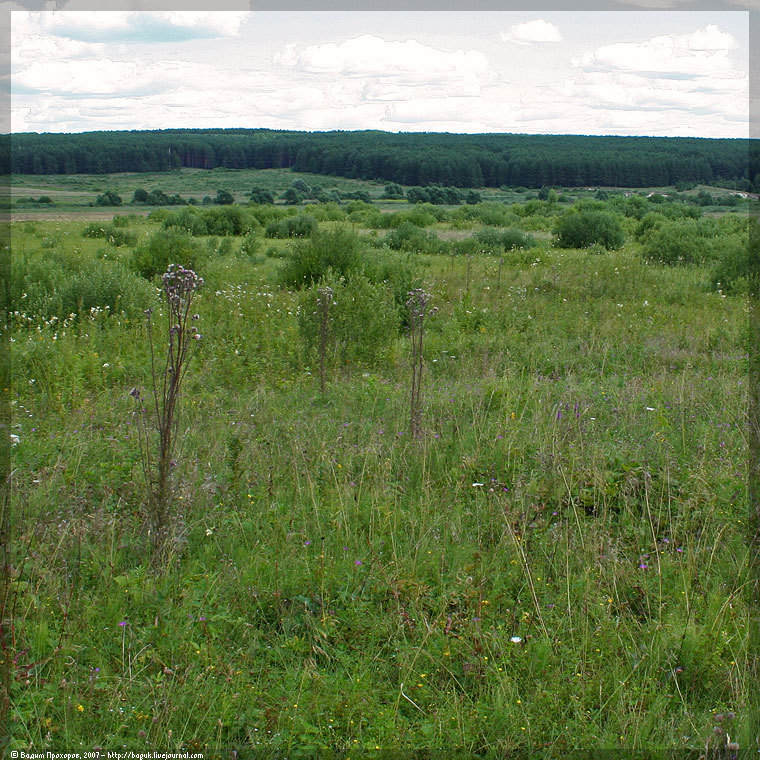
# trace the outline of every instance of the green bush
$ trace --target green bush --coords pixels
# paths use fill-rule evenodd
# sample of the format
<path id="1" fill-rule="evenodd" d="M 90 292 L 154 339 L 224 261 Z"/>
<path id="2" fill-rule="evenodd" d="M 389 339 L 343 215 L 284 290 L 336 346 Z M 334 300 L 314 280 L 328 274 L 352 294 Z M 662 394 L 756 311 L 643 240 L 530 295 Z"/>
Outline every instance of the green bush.
<path id="1" fill-rule="evenodd" d="M 577 211 L 573 209 L 565 213 L 558 221 L 554 230 L 556 246 L 564 248 L 588 248 L 595 244 L 599 244 L 608 250 L 614 250 L 620 248 L 624 242 L 624 234 L 618 218 L 610 212 L 601 210 L 591 210 Z"/>
<path id="2" fill-rule="evenodd" d="M 270 190 L 259 187 L 254 187 L 250 194 L 250 199 L 252 203 L 259 204 L 274 204 L 274 197 Z"/>
<path id="3" fill-rule="evenodd" d="M 302 293 L 299 305 L 299 330 L 307 361 L 316 361 L 320 343 L 321 321 L 316 301 L 319 297 L 319 289 L 329 286 L 333 291 L 333 298 L 329 313 L 329 335 L 330 356 L 326 357 L 329 362 L 336 359 L 342 363 L 375 364 L 386 359 L 399 331 L 400 321 L 399 311 L 395 307 L 392 294 L 386 284 L 373 282 L 362 274 L 356 274 L 349 280 L 335 276 L 333 272 L 328 272 L 326 277 Z"/>
<path id="4" fill-rule="evenodd" d="M 149 280 L 166 271 L 171 263 L 195 270 L 203 258 L 202 248 L 188 235 L 175 230 L 158 231 L 144 244 L 140 246 L 133 252 L 132 263 L 134 270 L 143 277 Z"/>
<path id="5" fill-rule="evenodd" d="M 750 229 L 749 235 L 737 235 L 721 239 L 719 257 L 711 273 L 711 282 L 713 286 L 729 293 L 737 293 L 757 295 L 760 278 L 760 223 L 753 219 Z"/>
<path id="6" fill-rule="evenodd" d="M 94 222 L 87 225 L 82 233 L 84 237 L 105 239 L 108 243 L 116 247 L 120 247 L 126 245 L 135 245 L 137 238 L 135 233 L 113 225 Z"/>
<path id="7" fill-rule="evenodd" d="M 195 236 L 203 236 L 208 234 L 208 230 L 203 212 L 200 210 L 192 207 L 188 207 L 176 212 L 172 212 L 163 220 L 163 227 L 166 229 L 172 229 L 185 232 Z"/>
<path id="8" fill-rule="evenodd" d="M 88 266 L 64 281 L 51 297 L 50 304 L 57 316 L 62 317 L 72 313 L 87 313 L 93 308 L 108 309 L 112 314 L 122 312 L 130 316 L 134 316 L 142 312 L 150 303 L 154 293 L 150 285 L 117 262 L 105 262 L 99 261 Z"/>
<path id="9" fill-rule="evenodd" d="M 309 208 L 309 214 L 313 216 L 318 222 L 332 221 L 343 222 L 347 220 L 347 216 L 346 211 L 335 202 L 328 202 L 318 205 L 311 205 Z"/>
<path id="10" fill-rule="evenodd" d="M 72 313 L 81 314 L 89 311 L 93 308 L 106 309 L 112 313 L 122 312 L 130 316 L 138 314 L 149 305 L 155 291 L 146 281 L 128 270 L 119 262 L 99 260 L 87 260 L 77 269 L 68 268 L 63 260 L 37 259 L 14 261 L 12 292 L 20 292 L 20 300 L 26 312 L 48 319 L 53 316 L 64 318 Z"/>
<path id="11" fill-rule="evenodd" d="M 202 212 L 206 224 L 207 234 L 211 235 L 226 236 L 238 236 L 244 234 L 251 226 L 247 222 L 245 213 L 239 206 L 224 205 L 222 207 L 207 209 Z"/>
<path id="12" fill-rule="evenodd" d="M 267 225 L 265 233 L 266 237 L 271 238 L 306 238 L 313 234 L 317 229 L 317 221 L 313 216 L 305 214 L 299 214 L 299 215 L 287 217 L 279 220 L 273 220 Z"/>
<path id="13" fill-rule="evenodd" d="M 122 204 L 122 199 L 114 190 L 108 190 L 96 198 L 96 205 L 101 206 L 118 206 Z"/>
<path id="14" fill-rule="evenodd" d="M 537 241 L 530 235 L 515 229 L 500 230 L 492 227 L 486 227 L 475 233 L 474 238 L 480 243 L 497 251 L 503 250 L 526 249 L 534 247 Z"/>
<path id="15" fill-rule="evenodd" d="M 329 230 L 316 229 L 308 240 L 298 243 L 288 256 L 280 273 L 280 282 L 287 287 L 298 288 L 307 287 L 321 280 L 331 269 L 337 277 L 349 275 L 358 268 L 360 261 L 360 244 L 358 235 L 352 228 L 340 226 Z"/>
<path id="16" fill-rule="evenodd" d="M 258 237 L 251 233 L 245 236 L 241 245 L 240 250 L 241 254 L 250 257 L 255 256 L 259 251 L 263 241 Z"/>
<path id="17" fill-rule="evenodd" d="M 682 220 L 667 220 L 652 228 L 646 233 L 643 248 L 643 255 L 647 260 L 673 266 L 677 265 L 700 264 L 713 257 L 712 231 L 699 225 L 699 220 L 680 219 Z"/>
<path id="18" fill-rule="evenodd" d="M 391 252 L 387 250 L 375 251 L 364 256 L 361 271 L 372 283 L 381 283 L 388 287 L 393 297 L 394 302 L 402 316 L 406 316 L 406 309 L 405 304 L 410 291 L 421 286 L 421 283 L 415 257 L 411 254 L 406 254 Z"/>
<path id="19" fill-rule="evenodd" d="M 368 228 L 379 229 L 384 227 L 388 223 L 390 215 L 382 213 L 377 207 L 359 200 L 354 200 L 347 204 L 346 208 L 346 212 L 350 221 L 354 223 Z"/>
<path id="20" fill-rule="evenodd" d="M 413 251 L 419 253 L 441 253 L 447 251 L 447 246 L 437 236 L 434 232 L 424 230 L 410 222 L 404 222 L 397 228 L 388 233 L 383 239 L 383 243 L 393 250 Z"/>

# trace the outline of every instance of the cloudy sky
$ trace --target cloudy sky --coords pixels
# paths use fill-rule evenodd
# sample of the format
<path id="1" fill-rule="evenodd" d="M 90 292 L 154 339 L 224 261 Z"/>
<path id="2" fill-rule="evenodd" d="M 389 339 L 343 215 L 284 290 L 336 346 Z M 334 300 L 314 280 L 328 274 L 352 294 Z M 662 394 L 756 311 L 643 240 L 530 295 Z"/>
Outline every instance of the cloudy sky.
<path id="1" fill-rule="evenodd" d="M 531 12 L 393 12 L 13 11 L 11 16 L 11 131 L 74 132 L 93 130 L 222 127 L 409 131 L 494 132 L 746 137 L 748 133 L 748 13 L 743 11 Z"/>

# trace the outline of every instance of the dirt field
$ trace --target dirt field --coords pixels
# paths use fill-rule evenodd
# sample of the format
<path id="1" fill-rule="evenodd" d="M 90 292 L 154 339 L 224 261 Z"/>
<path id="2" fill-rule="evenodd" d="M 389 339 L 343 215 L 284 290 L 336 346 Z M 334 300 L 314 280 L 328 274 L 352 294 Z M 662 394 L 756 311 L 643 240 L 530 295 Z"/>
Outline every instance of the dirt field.
<path id="1" fill-rule="evenodd" d="M 120 213 L 114 209 L 108 211 L 107 210 L 89 210 L 62 212 L 51 211 L 47 212 L 14 212 L 10 214 L 10 222 L 29 221 L 52 221 L 56 220 L 63 221 L 79 220 L 86 221 L 109 220 Z M 127 213 L 131 215 L 147 216 L 151 210 L 130 209 Z"/>

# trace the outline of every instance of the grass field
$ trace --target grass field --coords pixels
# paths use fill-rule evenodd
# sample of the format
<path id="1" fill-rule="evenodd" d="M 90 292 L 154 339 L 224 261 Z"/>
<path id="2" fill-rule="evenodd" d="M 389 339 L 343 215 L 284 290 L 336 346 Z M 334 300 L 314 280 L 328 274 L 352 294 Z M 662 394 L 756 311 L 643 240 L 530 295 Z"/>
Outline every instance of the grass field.
<path id="1" fill-rule="evenodd" d="M 647 261 L 635 218 L 619 215 L 626 243 L 617 250 L 597 252 L 551 246 L 556 219 L 572 204 L 528 216 L 509 205 L 510 227 L 534 238 L 535 247 L 457 255 L 454 243 L 490 226 L 450 210 L 424 227 L 429 253 L 392 248 L 365 209 L 319 224 L 320 231 L 360 228 L 359 257 L 390 274 L 367 279 L 330 275 L 344 331 L 326 354 L 326 390 L 320 391 L 318 353 L 308 339 L 309 294 L 282 285 L 282 270 L 306 244 L 253 229 L 245 236 L 199 236 L 193 254 L 205 282 L 195 301 L 202 338 L 183 385 L 173 486 L 174 534 L 164 571 L 151 569 L 136 387 L 150 399 L 150 353 L 143 307 L 164 313 L 156 285 L 135 274 L 136 251 L 161 231 L 161 215 L 127 217 L 118 228 L 134 236 L 124 246 L 82 234 L 87 223 L 73 213 L 80 200 L 114 186 L 125 195 L 140 186 L 200 196 L 228 187 L 239 201 L 259 180 L 277 192 L 291 184 L 291 173 L 259 171 L 30 179 L 13 187 L 14 197 L 58 191 L 68 219 L 13 222 L 12 409 L 13 413 L 14 601 L 12 748 L 32 750 L 253 750 L 262 757 L 300 757 L 331 750 L 344 757 L 427 751 L 486 757 L 562 757 L 575 749 L 688 750 L 729 757 L 728 743 L 758 753 L 757 663 L 750 636 L 759 619 L 748 589 L 747 427 L 748 365 L 752 342 L 746 297 L 717 288 L 711 280 L 722 238 L 742 229 L 742 210 L 715 233 L 711 259 L 683 267 Z M 411 350 L 396 289 L 424 287 L 438 312 L 426 318 L 419 439 L 410 432 Z M 352 189 L 352 181 L 319 177 L 320 184 Z M 167 337 L 156 328 L 152 339 L 160 357 Z"/>

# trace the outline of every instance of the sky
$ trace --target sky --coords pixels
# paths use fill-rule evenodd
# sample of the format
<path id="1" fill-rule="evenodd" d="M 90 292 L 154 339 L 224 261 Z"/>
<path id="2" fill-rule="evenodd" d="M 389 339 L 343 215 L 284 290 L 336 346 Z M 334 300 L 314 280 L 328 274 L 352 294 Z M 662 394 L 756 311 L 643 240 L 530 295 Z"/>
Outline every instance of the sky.
<path id="1" fill-rule="evenodd" d="M 12 3 L 0 3 L 11 11 L 10 80 L 12 101 L 7 132 L 76 132 L 100 130 L 236 127 L 319 131 L 373 129 L 395 132 L 432 132 L 747 137 L 749 116 L 749 20 L 747 11 L 402 11 L 398 12 L 256 11 L 27 11 Z"/>

